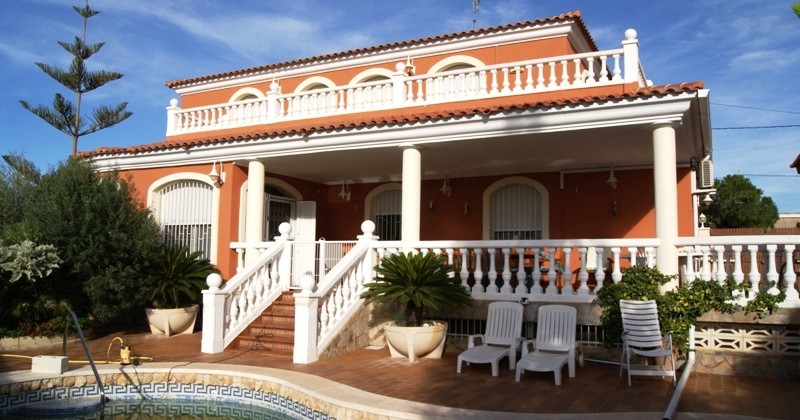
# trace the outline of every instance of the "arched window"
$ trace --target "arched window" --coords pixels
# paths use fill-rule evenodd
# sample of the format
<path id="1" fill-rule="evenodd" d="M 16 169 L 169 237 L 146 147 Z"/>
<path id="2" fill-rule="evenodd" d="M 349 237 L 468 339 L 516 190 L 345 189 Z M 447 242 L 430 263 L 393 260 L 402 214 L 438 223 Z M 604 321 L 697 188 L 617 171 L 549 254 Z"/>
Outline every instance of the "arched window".
<path id="1" fill-rule="evenodd" d="M 498 182 L 489 187 L 484 194 L 484 238 L 493 240 L 528 239 L 546 239 L 549 234 L 547 227 L 547 198 L 546 189 L 535 181 L 521 177 L 512 177 Z"/>
<path id="2" fill-rule="evenodd" d="M 401 240 L 402 206 L 402 192 L 400 184 L 386 184 L 372 191 L 367 198 L 367 218 L 373 221 L 376 226 L 376 230 L 375 234 L 382 240 Z"/>
<path id="3" fill-rule="evenodd" d="M 211 259 L 213 199 L 213 187 L 205 182 L 187 179 L 171 182 L 155 191 L 155 207 L 157 219 L 161 227 L 162 240 L 169 246 L 178 247 L 187 246 L 190 252 L 201 251 L 204 257 Z"/>

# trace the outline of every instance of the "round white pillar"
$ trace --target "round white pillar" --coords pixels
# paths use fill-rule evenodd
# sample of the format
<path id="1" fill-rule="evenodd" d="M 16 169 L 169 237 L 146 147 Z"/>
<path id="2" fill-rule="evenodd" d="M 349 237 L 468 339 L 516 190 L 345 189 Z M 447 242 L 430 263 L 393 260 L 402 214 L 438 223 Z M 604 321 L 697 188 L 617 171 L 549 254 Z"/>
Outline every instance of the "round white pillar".
<path id="1" fill-rule="evenodd" d="M 251 160 L 248 164 L 248 173 L 246 203 L 245 236 L 245 242 L 250 244 L 264 241 L 266 239 L 262 237 L 263 232 L 264 204 L 265 167 L 262 162 L 255 160 Z M 258 251 L 252 248 L 247 248 L 245 255 L 245 265 L 254 260 L 258 256 Z"/>
<path id="2" fill-rule="evenodd" d="M 420 236 L 421 177 L 421 154 L 419 150 L 412 145 L 403 147 L 402 186 L 402 207 L 401 240 L 406 241 L 420 241 Z"/>
<path id="3" fill-rule="evenodd" d="M 656 267 L 665 275 L 677 275 L 679 271 L 678 254 L 675 244 L 678 232 L 677 190 L 675 130 L 671 122 L 654 123 L 653 134 L 655 210 L 655 236 L 661 240 L 661 244 L 656 251 Z M 663 286 L 666 291 L 678 287 L 677 280 Z"/>

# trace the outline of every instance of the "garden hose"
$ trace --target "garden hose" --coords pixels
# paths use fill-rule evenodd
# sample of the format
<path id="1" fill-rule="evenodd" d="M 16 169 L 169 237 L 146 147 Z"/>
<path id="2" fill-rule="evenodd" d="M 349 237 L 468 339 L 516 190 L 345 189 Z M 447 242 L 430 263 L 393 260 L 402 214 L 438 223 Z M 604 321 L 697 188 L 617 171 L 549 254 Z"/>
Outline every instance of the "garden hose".
<path id="1" fill-rule="evenodd" d="M 134 355 L 133 347 L 125 343 L 125 341 L 120 337 L 114 337 L 109 344 L 105 361 L 94 361 L 95 364 L 110 364 L 131 365 L 138 366 L 142 362 L 146 361 L 150 362 L 155 360 L 151 357 L 145 356 L 138 356 Z M 120 355 L 120 359 L 114 361 L 110 360 L 110 352 L 113 345 L 116 341 L 119 341 Z M 20 358 L 33 359 L 34 356 L 13 354 L 0 354 L 0 357 Z M 69 360 L 68 363 L 79 364 L 89 364 L 90 360 Z"/>

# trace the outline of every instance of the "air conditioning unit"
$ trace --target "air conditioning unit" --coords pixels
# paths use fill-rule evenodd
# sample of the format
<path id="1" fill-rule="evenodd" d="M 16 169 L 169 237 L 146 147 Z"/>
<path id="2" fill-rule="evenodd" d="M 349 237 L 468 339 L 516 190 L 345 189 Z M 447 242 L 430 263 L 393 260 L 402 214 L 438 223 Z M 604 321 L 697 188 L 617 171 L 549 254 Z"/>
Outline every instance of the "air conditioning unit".
<path id="1" fill-rule="evenodd" d="M 712 161 L 707 159 L 699 162 L 697 175 L 698 177 L 698 189 L 706 189 L 713 188 L 714 184 L 714 180 L 713 165 Z"/>

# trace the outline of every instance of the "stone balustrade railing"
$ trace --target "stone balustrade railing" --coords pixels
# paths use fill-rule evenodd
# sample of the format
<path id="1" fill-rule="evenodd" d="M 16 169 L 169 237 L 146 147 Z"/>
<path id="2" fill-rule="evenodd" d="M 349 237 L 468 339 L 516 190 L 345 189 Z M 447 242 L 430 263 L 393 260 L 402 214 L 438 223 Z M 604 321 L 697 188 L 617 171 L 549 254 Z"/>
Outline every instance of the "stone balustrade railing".
<path id="1" fill-rule="evenodd" d="M 373 236 L 374 223 L 367 221 L 362 224 L 362 234 L 337 264 L 322 273 L 294 273 L 295 279 L 291 280 L 291 259 L 315 257 L 294 255 L 288 224 L 281 227 L 281 236 L 267 246 L 255 262 L 245 267 L 223 287 L 209 280 L 210 289 L 204 292 L 203 351 L 221 350 L 259 313 L 292 284 L 299 285 L 301 292 L 296 295 L 295 363 L 310 363 L 318 357 L 363 305 L 360 296 L 364 284 L 374 277 L 373 268 L 386 253 L 413 250 L 446 254 L 454 270 L 452 274 L 478 300 L 590 303 L 602 287 L 622 280 L 624 268 L 633 265 L 656 266 L 656 250 L 661 241 L 654 238 L 549 240 L 469 241 L 380 241 Z M 797 273 L 800 269 L 800 235 L 773 236 L 685 237 L 677 239 L 681 271 L 675 282 L 676 287 L 696 281 L 723 281 L 729 277 L 738 283 L 748 282 L 752 290 L 768 288 L 772 291 L 785 290 L 786 298 L 780 307 L 800 308 L 797 286 Z M 752 292 L 736 298 L 743 305 L 755 296 Z M 245 249 L 247 244 L 231 244 L 237 249 Z"/>
<path id="2" fill-rule="evenodd" d="M 217 353 L 222 351 L 270 305 L 285 291 L 289 289 L 291 276 L 291 242 L 287 240 L 290 229 L 288 222 L 279 227 L 280 234 L 250 265 L 238 271 L 236 275 L 222 285 L 222 281 L 219 275 L 215 274 L 210 275 L 207 281 L 209 289 L 203 291 L 203 333 L 201 343 L 201 351 L 205 353 Z"/>
<path id="3" fill-rule="evenodd" d="M 621 48 L 610 50 L 537 59 L 432 74 L 410 75 L 405 72 L 405 63 L 397 63 L 396 70 L 390 79 L 287 94 L 282 93 L 279 82 L 273 81 L 264 97 L 186 109 L 181 109 L 174 98 L 167 109 L 167 136 L 256 125 L 271 124 L 276 122 L 330 116 L 351 113 L 507 96 L 628 83 L 647 84 L 638 59 L 638 44 L 635 31 L 629 30 Z"/>

